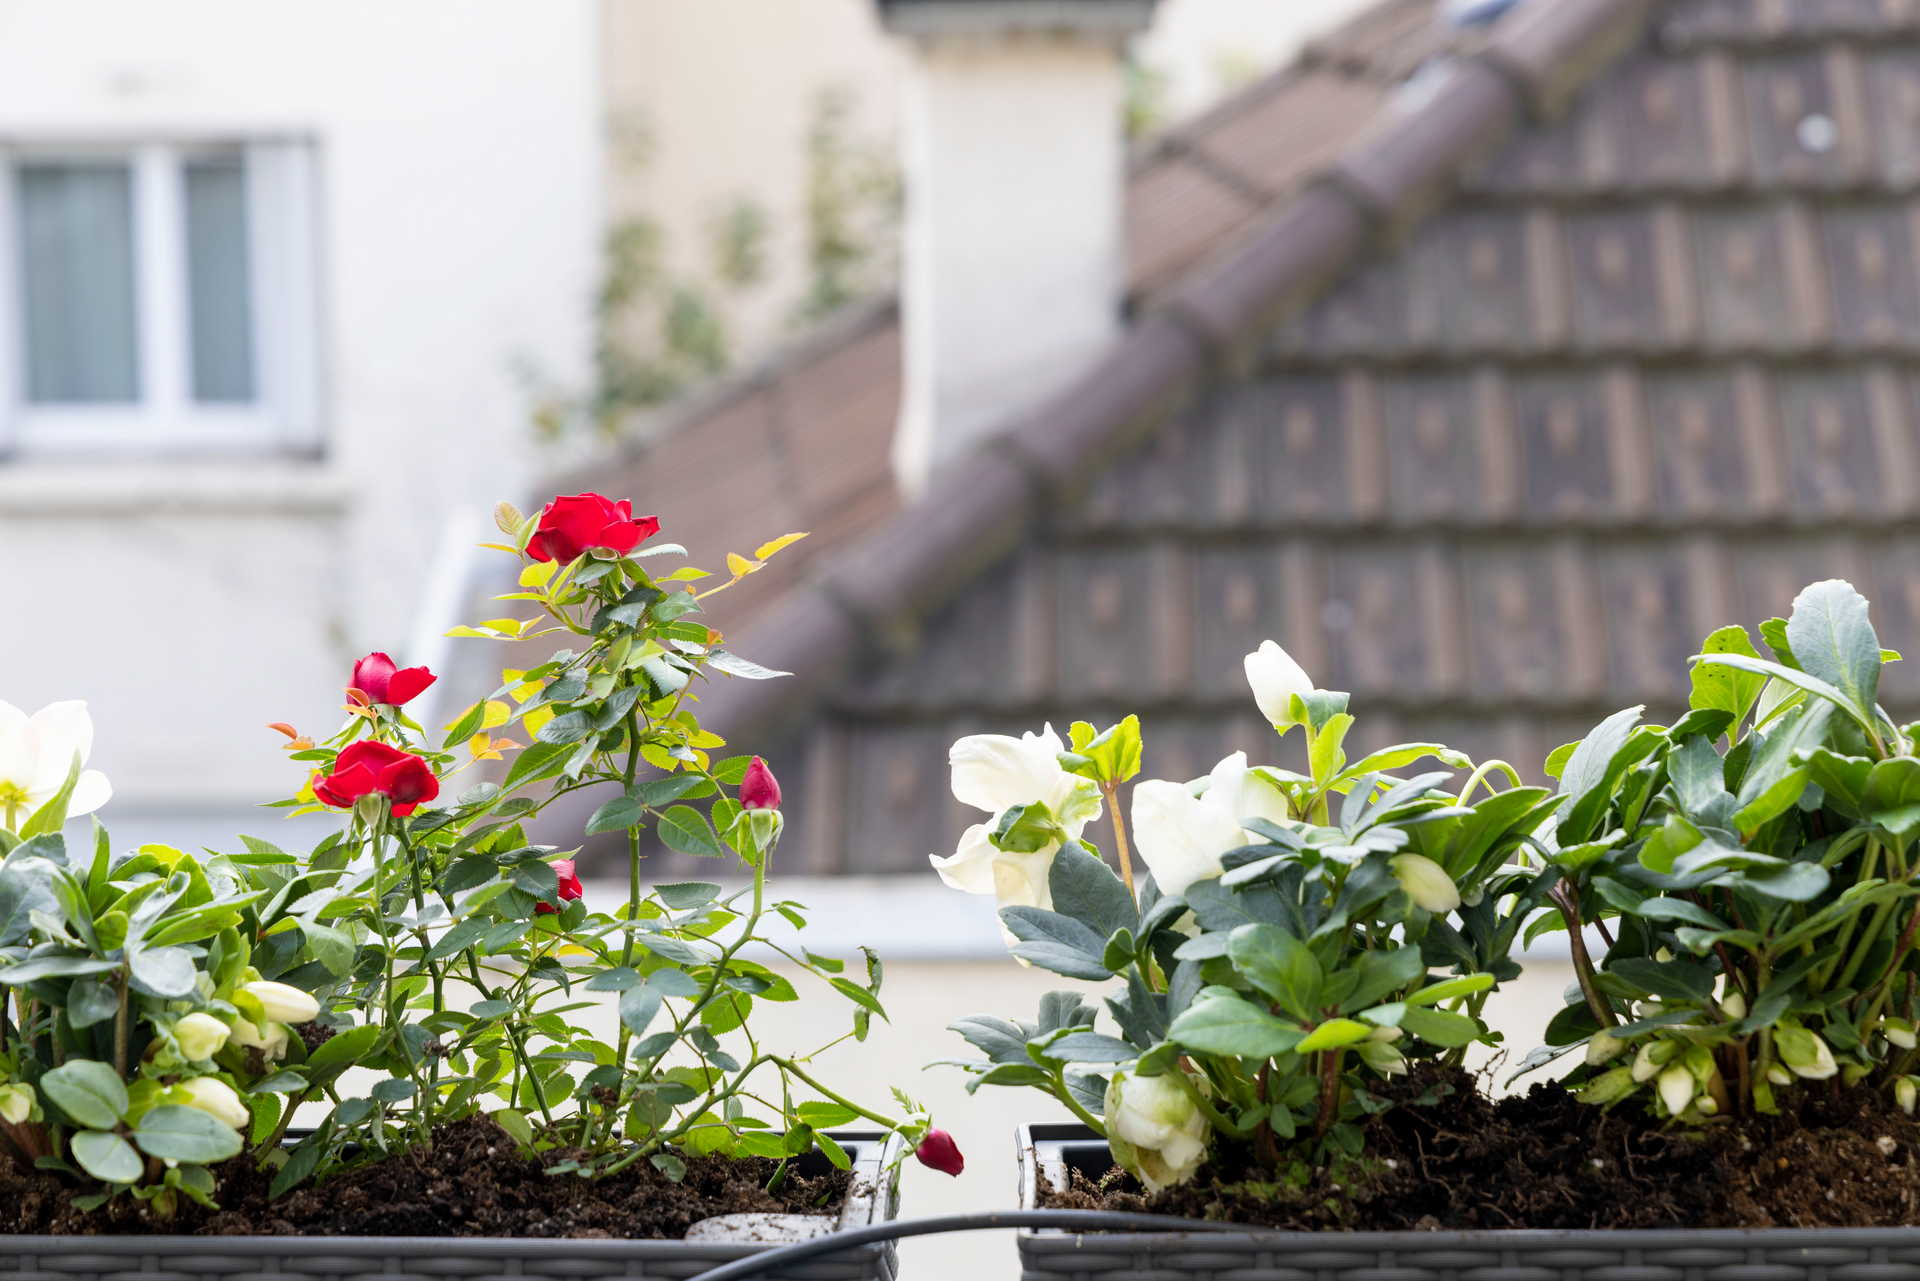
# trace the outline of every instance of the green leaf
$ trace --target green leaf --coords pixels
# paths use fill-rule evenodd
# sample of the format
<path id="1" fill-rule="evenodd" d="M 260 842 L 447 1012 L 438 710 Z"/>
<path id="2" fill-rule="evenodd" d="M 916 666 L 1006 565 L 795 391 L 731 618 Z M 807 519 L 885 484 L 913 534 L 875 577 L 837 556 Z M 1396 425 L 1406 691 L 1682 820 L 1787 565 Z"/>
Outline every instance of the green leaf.
<path id="1" fill-rule="evenodd" d="M 1587 734 L 1573 750 L 1559 779 L 1559 792 L 1567 798 L 1561 813 L 1560 827 L 1563 844 L 1589 839 L 1596 821 L 1622 776 L 1635 759 L 1628 747 L 1644 707 L 1638 704 L 1611 715 Z"/>
<path id="2" fill-rule="evenodd" d="M 195 994 L 198 975 L 192 956 L 185 948 L 168 946 L 133 950 L 128 957 L 132 986 L 147 995 L 165 999 L 182 999 Z"/>
<path id="3" fill-rule="evenodd" d="M 107 984 L 91 980 L 82 980 L 73 984 L 67 995 L 67 1020 L 75 1029 L 90 1027 L 115 1017 L 118 1011 L 119 1001 L 117 993 Z"/>
<path id="4" fill-rule="evenodd" d="M 1121 879 L 1102 860 L 1076 844 L 1064 846 L 1054 857 L 1048 876 L 1054 911 L 1083 922 L 1104 939 L 1121 930 L 1136 930 L 1139 924 L 1136 903 Z"/>
<path id="5" fill-rule="evenodd" d="M 1036 1056 L 1066 1062 L 1105 1063 L 1128 1063 L 1138 1056 L 1139 1051 L 1131 1045 L 1117 1038 L 1089 1031 L 1077 1031 L 1061 1036 L 1047 1044 Z"/>
<path id="6" fill-rule="evenodd" d="M 1795 599 L 1785 633 L 1794 657 L 1804 672 L 1833 686 L 1845 696 L 1859 720 L 1870 723 L 1874 718 L 1882 651 L 1870 621 L 1868 603 L 1851 584 L 1837 578 L 1808 585 Z"/>
<path id="7" fill-rule="evenodd" d="M 25 821 L 17 835 L 24 841 L 38 836 L 58 833 L 66 822 L 68 806 L 84 764 L 76 751 L 61 788 Z"/>
<path id="8" fill-rule="evenodd" d="M 130 1145 L 118 1134 L 97 1130 L 84 1130 L 75 1133 L 70 1140 L 70 1148 L 77 1163 L 96 1178 L 108 1183 L 130 1184 L 139 1180 L 145 1165 Z"/>
<path id="9" fill-rule="evenodd" d="M 1736 654 L 1700 654 L 1692 657 L 1694 663 L 1716 664 L 1765 675 L 1826 700 L 1846 712 L 1864 727 L 1870 726 L 1872 721 L 1854 708 L 1847 694 L 1821 678 L 1768 660 L 1751 658 Z"/>
<path id="10" fill-rule="evenodd" d="M 1789 714 L 1768 733 L 1746 768 L 1735 800 L 1740 807 L 1733 817 L 1735 828 L 1748 835 L 1795 804 L 1805 790 L 1808 771 L 1803 758 L 1824 739 L 1833 708 L 1825 703 L 1811 703 Z"/>
<path id="11" fill-rule="evenodd" d="M 769 668 L 741 657 L 726 650 L 715 650 L 707 657 L 707 665 L 730 675 L 746 679 L 762 680 L 788 676 L 793 673 Z"/>
<path id="12" fill-rule="evenodd" d="M 118 963 L 108 960 L 76 955 L 43 955 L 0 968 L 0 985 L 21 986 L 48 977 L 74 977 L 108 972 L 119 968 Z"/>
<path id="13" fill-rule="evenodd" d="M 579 709 L 556 716 L 541 727 L 535 736 L 538 742 L 555 746 L 562 746 L 576 743 L 585 738 L 593 729 L 593 713 L 588 709 Z"/>
<path id="14" fill-rule="evenodd" d="M 1734 725 L 1738 725 L 1758 698 L 1767 680 L 1761 675 L 1720 665 L 1696 664 L 1691 671 L 1692 686 L 1688 704 L 1692 709 L 1723 710 L 1731 713 Z M 1753 658 L 1759 657 L 1745 628 L 1736 624 L 1716 629 L 1702 644 L 1704 654 L 1738 654 Z"/>
<path id="15" fill-rule="evenodd" d="M 338 1033 L 309 1053 L 307 1061 L 309 1069 L 317 1075 L 330 1070 L 342 1070 L 369 1056 L 382 1037 L 382 1029 L 376 1025 L 363 1025 Z"/>
<path id="16" fill-rule="evenodd" d="M 658 822 L 657 831 L 662 841 L 668 848 L 683 853 L 705 857 L 719 857 L 728 851 L 714 833 L 705 816 L 689 805 L 676 805 L 663 812 Z"/>
<path id="17" fill-rule="evenodd" d="M 1014 906 L 1002 910 L 1000 916 L 1009 931 L 1020 941 L 1011 950 L 1014 955 L 1054 972 L 1091 981 L 1102 981 L 1114 973 L 1104 963 L 1106 937 L 1075 918 L 1043 909 L 1024 906 Z"/>
<path id="18" fill-rule="evenodd" d="M 1071 772 L 1101 782 L 1117 783 L 1127 781 L 1137 774 L 1141 766 L 1143 743 L 1137 716 L 1129 715 L 1116 724 L 1096 733 L 1092 724 L 1075 721 L 1070 730 L 1071 754 L 1077 761 L 1068 767 Z"/>
<path id="19" fill-rule="evenodd" d="M 1351 1019 L 1336 1017 L 1322 1022 L 1313 1028 L 1294 1048 L 1295 1053 L 1305 1054 L 1325 1049 L 1344 1047 L 1368 1039 L 1372 1031 L 1366 1024 Z"/>
<path id="20" fill-rule="evenodd" d="M 1197 1001 L 1172 1022 L 1167 1038 L 1190 1051 L 1267 1059 L 1292 1050 L 1304 1039 L 1305 1031 L 1274 1016 L 1262 1008 L 1236 996 L 1218 995 Z"/>
<path id="21" fill-rule="evenodd" d="M 150 1110 L 142 1117 L 133 1137 L 143 1152 L 158 1158 L 198 1164 L 209 1164 L 229 1159 L 239 1153 L 243 1144 L 242 1135 L 203 1111 L 181 1105 L 161 1105 Z"/>
<path id="22" fill-rule="evenodd" d="M 1470 1044 L 1482 1036 L 1480 1025 L 1473 1019 L 1459 1013 L 1409 1006 L 1399 1026 L 1432 1045 L 1443 1048 L 1451 1048 Z"/>
<path id="23" fill-rule="evenodd" d="M 1406 998 L 1407 1004 L 1415 1006 L 1430 1006 L 1443 1001 L 1485 990 L 1493 986 L 1495 979 L 1494 975 L 1487 973 L 1475 973 L 1446 979 L 1409 994 Z"/>
<path id="24" fill-rule="evenodd" d="M 1905 837 L 1920 825 L 1920 760 L 1902 756 L 1876 762 L 1868 773 L 1862 806 L 1869 816 L 1896 836 Z"/>
<path id="25" fill-rule="evenodd" d="M 130 1103 L 124 1082 L 111 1066 L 98 1060 L 72 1060 L 45 1073 L 40 1079 L 40 1091 L 80 1126 L 100 1130 L 112 1129 L 124 1116 Z"/>
<path id="26" fill-rule="evenodd" d="M 585 831 L 588 836 L 610 831 L 622 831 L 641 826 L 645 820 L 645 810 L 639 801 L 624 795 L 610 800 L 596 809 L 586 825 Z"/>
<path id="27" fill-rule="evenodd" d="M 1320 1002 L 1320 991 L 1324 975 L 1320 963 L 1306 944 L 1278 926 L 1259 921 L 1234 928 L 1228 938 L 1227 955 L 1234 968 L 1265 995 L 1281 1004 L 1298 1019 L 1309 1019 Z"/>
<path id="28" fill-rule="evenodd" d="M 716 898 L 721 891 L 721 887 L 713 882 L 688 882 L 659 884 L 654 886 L 654 892 L 667 907 L 674 910 L 686 910 L 702 906 Z"/>

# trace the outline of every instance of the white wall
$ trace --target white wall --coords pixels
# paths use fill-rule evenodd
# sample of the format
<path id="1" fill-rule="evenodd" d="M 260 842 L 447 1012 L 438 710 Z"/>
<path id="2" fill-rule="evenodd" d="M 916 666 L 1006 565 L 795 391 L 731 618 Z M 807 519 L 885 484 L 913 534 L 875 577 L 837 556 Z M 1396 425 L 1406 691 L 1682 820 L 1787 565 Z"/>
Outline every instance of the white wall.
<path id="1" fill-rule="evenodd" d="M 597 5 L 591 0 L 0 0 L 0 141 L 296 133 L 317 149 L 324 460 L 0 462 L 0 579 L 9 603 L 0 632 L 0 698 L 31 708 L 58 697 L 88 698 L 99 731 L 95 757 L 122 794 L 106 815 L 253 804 L 298 785 L 265 721 L 330 732 L 352 657 L 374 647 L 404 654 L 447 515 L 515 497 L 528 476 L 527 400 L 516 362 L 574 381 L 585 373 L 601 214 Z"/>

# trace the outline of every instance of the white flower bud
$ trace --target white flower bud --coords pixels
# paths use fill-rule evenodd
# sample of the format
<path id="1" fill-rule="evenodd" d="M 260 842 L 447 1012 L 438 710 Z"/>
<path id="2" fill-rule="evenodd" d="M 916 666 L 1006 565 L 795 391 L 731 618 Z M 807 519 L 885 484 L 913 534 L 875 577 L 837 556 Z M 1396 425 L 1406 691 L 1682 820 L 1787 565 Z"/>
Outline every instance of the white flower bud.
<path id="1" fill-rule="evenodd" d="M 314 1019 L 319 1013 L 319 1003 L 307 992 L 286 984 L 264 980 L 257 980 L 244 985 L 241 990 L 259 1000 L 268 1018 L 281 1023 L 300 1023 Z"/>
<path id="2" fill-rule="evenodd" d="M 1767 1081 L 1776 1086 L 1785 1086 L 1791 1084 L 1794 1078 L 1788 1070 L 1778 1063 L 1768 1064 L 1766 1072 Z"/>
<path id="3" fill-rule="evenodd" d="M 1425 856 L 1414 854 L 1400 854 L 1389 859 L 1389 866 L 1398 883 L 1416 905 L 1432 913 L 1451 911 L 1459 907 L 1461 900 L 1457 886 L 1441 866 Z"/>
<path id="4" fill-rule="evenodd" d="M 289 1041 L 289 1029 L 282 1023 L 270 1022 L 262 1029 L 244 1018 L 236 1018 L 231 1030 L 232 1043 L 241 1047 L 259 1049 L 264 1059 L 271 1062 L 284 1057 Z"/>
<path id="5" fill-rule="evenodd" d="M 183 1057 L 191 1061 L 208 1060 L 226 1044 L 230 1031 L 227 1024 L 210 1013 L 194 1012 L 176 1020 L 172 1029 L 175 1040 Z"/>
<path id="6" fill-rule="evenodd" d="M 1257 705 L 1270 723 L 1278 727 L 1296 723 L 1290 709 L 1291 695 L 1298 694 L 1304 696 L 1312 692 L 1315 686 L 1299 663 L 1275 642 L 1268 639 L 1256 651 L 1245 656 L 1244 665 L 1246 676 Z"/>
<path id="7" fill-rule="evenodd" d="M 1880 1026 L 1881 1033 L 1891 1045 L 1904 1050 L 1913 1050 L 1920 1041 L 1912 1024 L 1903 1019 L 1888 1018 L 1883 1020 Z"/>
<path id="8" fill-rule="evenodd" d="M 1607 1062 L 1618 1056 L 1626 1047 L 1626 1043 L 1610 1033 L 1603 1030 L 1593 1034 L 1588 1043 L 1586 1050 L 1586 1063 L 1590 1066 L 1598 1066 Z"/>
<path id="9" fill-rule="evenodd" d="M 36 1097 L 33 1087 L 24 1082 L 0 1086 L 0 1121 L 16 1125 L 26 1122 L 32 1113 Z"/>
<path id="10" fill-rule="evenodd" d="M 1145 1077 L 1117 1070 L 1110 1079 L 1104 1102 L 1105 1121 L 1114 1158 L 1153 1191 L 1190 1180 L 1203 1161 L 1209 1136 L 1208 1123 L 1179 1081 L 1172 1074 Z"/>
<path id="11" fill-rule="evenodd" d="M 243 1134 L 251 1120 L 251 1113 L 234 1089 L 218 1078 L 202 1076 L 185 1081 L 175 1087 L 176 1091 L 184 1096 L 178 1102 L 204 1112 Z"/>
<path id="12" fill-rule="evenodd" d="M 1821 1080 L 1830 1078 L 1838 1073 L 1839 1067 L 1826 1043 L 1816 1034 L 1804 1028 L 1784 1025 L 1776 1030 L 1775 1043 L 1782 1061 L 1793 1074 L 1805 1079 Z"/>
<path id="13" fill-rule="evenodd" d="M 1653 1079 L 1660 1069 L 1660 1060 L 1655 1058 L 1655 1052 L 1659 1047 L 1659 1042 L 1649 1042 L 1641 1046 L 1636 1055 L 1630 1071 L 1634 1082 L 1643 1084 Z"/>
<path id="14" fill-rule="evenodd" d="M 1670 1114 L 1677 1117 L 1682 1114 L 1693 1100 L 1696 1083 L 1692 1074 L 1683 1064 L 1675 1063 L 1660 1071 L 1657 1081 L 1657 1089 L 1661 1100 Z"/>
<path id="15" fill-rule="evenodd" d="M 1920 1100 L 1920 1086 L 1916 1085 L 1915 1078 L 1909 1076 L 1896 1079 L 1893 1088 L 1896 1104 L 1906 1113 L 1911 1115 L 1915 1112 L 1916 1102 Z"/>
<path id="16" fill-rule="evenodd" d="M 1703 1093 L 1694 1104 L 1696 1109 L 1702 1116 L 1710 1116 L 1716 1114 L 1719 1109 L 1718 1102 L 1709 1094 Z"/>
<path id="17" fill-rule="evenodd" d="M 1735 1021 L 1745 1018 L 1748 1011 L 1748 1006 L 1744 995 L 1736 990 L 1726 993 L 1719 1002 L 1720 1010 L 1728 1020 Z"/>

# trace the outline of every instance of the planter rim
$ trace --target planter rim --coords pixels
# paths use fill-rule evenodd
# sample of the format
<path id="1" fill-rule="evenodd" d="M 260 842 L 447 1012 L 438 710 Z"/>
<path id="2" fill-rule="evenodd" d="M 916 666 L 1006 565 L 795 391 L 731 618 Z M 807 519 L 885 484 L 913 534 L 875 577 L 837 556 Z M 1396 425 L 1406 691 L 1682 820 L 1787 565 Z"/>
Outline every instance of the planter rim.
<path id="1" fill-rule="evenodd" d="M 94 1235 L 0 1234 L 0 1254 L 60 1254 L 64 1270 L 75 1270 L 88 1259 L 159 1254 L 190 1267 L 193 1257 L 212 1258 L 266 1254 L 294 1257 L 352 1259 L 417 1255 L 425 1252 L 483 1258 L 575 1257 L 589 1259 L 665 1257 L 728 1261 L 790 1243 L 778 1240 L 740 1238 L 693 1241 L 682 1239 L 545 1237 L 312 1235 L 203 1235 L 118 1233 Z M 851 1167 L 857 1180 L 836 1221 L 826 1214 L 802 1216 L 832 1221 L 836 1231 L 891 1219 L 897 1208 L 897 1176 L 884 1173 L 903 1143 L 896 1132 L 828 1131 L 842 1145 L 859 1145 Z M 888 1252 L 889 1247 L 878 1243 L 848 1249 L 842 1257 L 852 1259 Z"/>
<path id="2" fill-rule="evenodd" d="M 1648 1249 L 1699 1247 L 1747 1248 L 1768 1247 L 1920 1247 L 1920 1225 L 1891 1227 L 1663 1228 L 1659 1229 L 1553 1228 L 1401 1230 L 1290 1230 L 1247 1227 L 1246 1231 L 1133 1231 L 1086 1233 L 1070 1229 L 1020 1228 L 1021 1246 L 1073 1242 L 1076 1246 L 1124 1237 L 1130 1247 L 1182 1246 L 1204 1248 L 1203 1243 L 1243 1246 L 1256 1240 L 1266 1249 L 1426 1253 L 1451 1247 L 1470 1248 L 1599 1244 Z M 1042 1146 L 1105 1142 L 1087 1126 L 1076 1123 L 1021 1123 L 1016 1129 L 1020 1208 L 1037 1209 Z"/>

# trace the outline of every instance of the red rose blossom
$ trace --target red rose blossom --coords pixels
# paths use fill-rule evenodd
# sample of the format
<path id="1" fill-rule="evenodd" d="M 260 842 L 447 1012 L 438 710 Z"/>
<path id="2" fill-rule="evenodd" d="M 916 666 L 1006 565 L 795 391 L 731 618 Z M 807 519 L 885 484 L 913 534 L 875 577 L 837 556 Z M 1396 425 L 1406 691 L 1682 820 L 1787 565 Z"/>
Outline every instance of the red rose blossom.
<path id="1" fill-rule="evenodd" d="M 419 803 L 437 798 L 440 783 L 425 760 L 416 755 L 374 740 L 360 740 L 349 745 L 337 755 L 332 774 L 314 776 L 313 790 L 317 798 L 329 805 L 350 809 L 363 795 L 378 794 L 390 799 L 395 817 L 409 816 Z"/>
<path id="2" fill-rule="evenodd" d="M 754 756 L 746 770 L 739 788 L 739 803 L 745 810 L 773 810 L 779 808 L 781 801 L 781 791 L 777 780 L 770 769 L 759 756 Z"/>
<path id="3" fill-rule="evenodd" d="M 964 1169 L 964 1157 L 952 1136 L 946 1131 L 939 1129 L 931 1129 L 916 1149 L 915 1156 L 922 1164 L 948 1175 L 957 1177 Z"/>
<path id="4" fill-rule="evenodd" d="M 436 681 L 437 677 L 424 666 L 399 669 L 385 652 L 373 652 L 357 661 L 353 669 L 351 687 L 360 690 L 371 703 L 401 706 L 417 696 Z"/>
<path id="5" fill-rule="evenodd" d="M 576 863 L 572 860 L 554 860 L 551 865 L 557 876 L 558 886 L 557 897 L 562 903 L 583 898 L 583 887 L 576 871 Z M 553 903 L 542 901 L 536 905 L 536 914 L 554 914 L 559 910 Z"/>
<path id="6" fill-rule="evenodd" d="M 660 529 L 657 516 L 633 517 L 629 500 L 612 501 L 595 492 L 556 498 L 543 508 L 536 531 L 529 540 L 526 553 L 536 561 L 570 562 L 590 549 L 604 549 L 623 556 Z"/>

